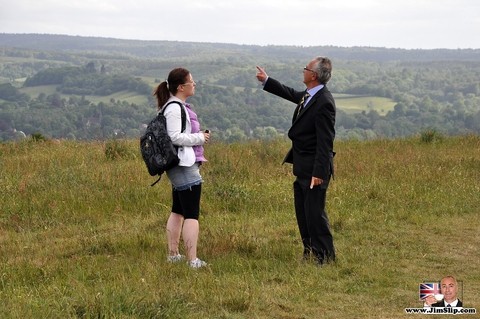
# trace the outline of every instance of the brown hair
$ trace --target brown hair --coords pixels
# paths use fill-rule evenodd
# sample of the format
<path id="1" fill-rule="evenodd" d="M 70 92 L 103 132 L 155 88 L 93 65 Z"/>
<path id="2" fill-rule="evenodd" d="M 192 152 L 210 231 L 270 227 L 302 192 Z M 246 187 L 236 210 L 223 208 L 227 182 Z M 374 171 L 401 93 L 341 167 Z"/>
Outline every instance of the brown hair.
<path id="1" fill-rule="evenodd" d="M 183 68 L 176 68 L 171 70 L 166 81 L 161 82 L 157 87 L 153 93 L 157 100 L 157 109 L 160 110 L 166 102 L 167 102 L 171 95 L 176 95 L 179 85 L 186 83 L 187 78 L 190 73 L 187 69 Z"/>

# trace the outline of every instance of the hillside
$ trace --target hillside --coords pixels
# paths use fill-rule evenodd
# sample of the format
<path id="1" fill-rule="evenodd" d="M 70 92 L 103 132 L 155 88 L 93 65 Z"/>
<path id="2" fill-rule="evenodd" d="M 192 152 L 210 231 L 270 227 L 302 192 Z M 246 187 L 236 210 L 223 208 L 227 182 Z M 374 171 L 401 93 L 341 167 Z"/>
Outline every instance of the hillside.
<path id="1" fill-rule="evenodd" d="M 211 265 L 200 271 L 192 271 L 185 265 L 167 265 L 164 229 L 170 206 L 170 188 L 167 178 L 154 187 L 149 186 L 152 181 L 139 157 L 137 141 L 95 142 L 58 141 L 9 143 L 0 144 L 1 205 L 0 226 L 0 318 L 314 318 L 337 319 L 364 318 L 411 318 L 403 309 L 423 306 L 418 299 L 419 282 L 438 280 L 449 273 L 462 282 L 460 297 L 466 307 L 480 309 L 480 253 L 479 220 L 480 140 L 478 136 L 464 136 L 424 142 L 417 138 L 363 142 L 345 141 L 335 143 L 336 177 L 329 189 L 327 207 L 337 250 L 337 263 L 319 268 L 312 263 L 300 261 L 301 247 L 293 210 L 290 166 L 280 164 L 289 144 L 285 140 L 226 144 L 215 142 L 206 147 L 208 162 L 201 169 L 205 181 L 201 206 L 199 255 Z"/>
<path id="2" fill-rule="evenodd" d="M 308 47 L 294 46 L 280 46 L 270 45 L 266 46 L 227 44 L 223 43 L 209 43 L 170 41 L 156 41 L 126 40 L 110 38 L 70 36 L 64 35 L 38 34 L 10 34 L 0 33 L 0 46 L 43 51 L 78 52 L 101 52 L 122 55 L 126 54 L 144 58 L 186 58 L 194 60 L 202 60 L 214 57 L 222 57 L 237 54 L 263 59 L 271 57 L 283 59 L 308 59 L 319 54 L 327 56 L 333 56 L 341 60 L 348 60 L 378 62 L 395 61 L 480 61 L 480 49 L 465 49 L 451 50 L 447 49 L 419 50 L 396 49 L 376 47 L 351 47 L 317 46 Z"/>
<path id="3" fill-rule="evenodd" d="M 263 92 L 255 77 L 255 65 L 263 65 L 270 75 L 299 90 L 303 89 L 301 78 L 302 67 L 313 57 L 320 54 L 330 56 L 334 62 L 334 74 L 328 86 L 337 100 L 337 139 L 367 139 L 408 137 L 431 129 L 447 135 L 480 134 L 480 50 L 411 50 L 359 47 L 350 48 L 330 47 L 263 46 L 165 41 L 149 41 L 29 34 L 0 34 L 0 142 L 15 139 L 20 131 L 28 135 L 41 134 L 49 138 L 86 140 L 107 139 L 120 135 L 129 138 L 139 137 L 141 124 L 145 124 L 154 116 L 155 104 L 150 93 L 174 66 L 185 66 L 191 71 L 198 85 L 195 96 L 189 101 L 196 106 L 203 126 L 217 132 L 217 139 L 228 142 L 283 137 L 290 126 L 293 105 Z M 78 77 L 65 73 L 85 68 L 94 71 L 87 76 Z M 65 74 L 60 82 L 46 82 L 47 74 Z"/>

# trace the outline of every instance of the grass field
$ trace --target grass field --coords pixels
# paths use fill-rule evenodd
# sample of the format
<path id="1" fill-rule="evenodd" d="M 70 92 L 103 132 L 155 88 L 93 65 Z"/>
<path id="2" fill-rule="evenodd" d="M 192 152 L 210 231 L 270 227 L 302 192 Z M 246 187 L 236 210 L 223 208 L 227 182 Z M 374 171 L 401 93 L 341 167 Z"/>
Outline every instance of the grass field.
<path id="1" fill-rule="evenodd" d="M 146 95 L 139 95 L 138 93 L 127 91 L 122 91 L 106 96 L 98 96 L 86 95 L 85 97 L 88 101 L 96 103 L 102 102 L 107 103 L 112 99 L 121 101 L 125 101 L 129 103 L 134 103 L 138 105 L 149 103 Z M 41 92 L 47 95 L 58 93 L 56 90 L 56 85 L 44 85 L 46 86 L 25 87 L 20 89 L 20 92 L 27 94 L 32 98 L 36 98 Z M 71 95 L 60 94 L 63 98 L 68 99 Z"/>
<path id="2" fill-rule="evenodd" d="M 289 143 L 285 141 L 259 142 L 226 145 L 214 142 L 205 148 L 209 162 L 201 169 L 205 183 L 203 189 L 199 256 L 210 264 L 206 269 L 192 270 L 183 264 L 166 264 L 166 241 L 164 229 L 170 206 L 169 182 L 166 178 L 153 188 L 148 185 L 155 179 L 149 176 L 138 154 L 138 141 L 81 142 L 65 141 L 31 142 L 0 144 L 0 318 L 273 318 L 292 319 L 317 318 L 413 318 L 404 312 L 404 308 L 422 306 L 418 299 L 418 285 L 425 280 L 439 280 L 443 275 L 452 274 L 464 283 L 461 298 L 465 306 L 480 309 L 480 221 L 480 136 L 464 136 L 422 143 L 418 137 L 405 140 L 357 142 L 336 142 L 336 179 L 330 185 L 327 202 L 338 258 L 336 263 L 321 267 L 301 260 L 301 247 L 293 210 L 290 166 L 280 164 Z M 467 315 L 461 317 L 476 318 L 480 315 Z"/>
<path id="3" fill-rule="evenodd" d="M 376 110 L 380 115 L 386 115 L 388 111 L 392 111 L 394 107 L 397 103 L 393 100 L 388 98 L 371 96 L 360 96 L 352 95 L 341 94 L 337 95 L 334 95 L 336 102 L 336 107 L 350 114 L 353 113 L 358 113 L 364 111 Z"/>

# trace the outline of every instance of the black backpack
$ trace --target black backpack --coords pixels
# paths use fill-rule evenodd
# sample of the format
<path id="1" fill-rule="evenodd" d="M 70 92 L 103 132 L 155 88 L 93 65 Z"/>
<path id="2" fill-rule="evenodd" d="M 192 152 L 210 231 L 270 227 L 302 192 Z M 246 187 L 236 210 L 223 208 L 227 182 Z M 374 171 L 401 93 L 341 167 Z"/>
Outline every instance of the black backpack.
<path id="1" fill-rule="evenodd" d="M 181 132 L 185 131 L 186 119 L 186 115 L 183 105 L 177 101 L 171 101 L 163 109 L 148 125 L 145 132 L 140 139 L 140 150 L 144 161 L 151 176 L 159 175 L 158 179 L 150 186 L 153 186 L 160 181 L 162 173 L 178 165 L 179 160 L 176 146 L 174 146 L 167 132 L 166 119 L 164 115 L 164 112 L 169 105 L 174 103 L 179 104 L 181 111 L 181 118 L 182 122 L 181 127 Z"/>

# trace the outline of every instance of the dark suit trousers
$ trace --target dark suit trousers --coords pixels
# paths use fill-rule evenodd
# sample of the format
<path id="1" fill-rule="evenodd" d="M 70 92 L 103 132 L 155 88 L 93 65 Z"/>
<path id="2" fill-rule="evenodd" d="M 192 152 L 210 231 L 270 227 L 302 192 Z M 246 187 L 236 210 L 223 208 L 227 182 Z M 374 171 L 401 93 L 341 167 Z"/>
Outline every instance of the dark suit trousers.
<path id="1" fill-rule="evenodd" d="M 325 209 L 326 195 L 328 184 L 325 186 L 317 186 L 310 190 L 310 181 L 296 179 L 293 185 L 294 189 L 294 202 L 297 221 L 304 248 L 304 257 L 306 257 L 311 253 L 321 265 L 326 262 L 335 260 L 335 252 L 333 242 L 333 237 L 330 230 L 328 218 Z"/>

